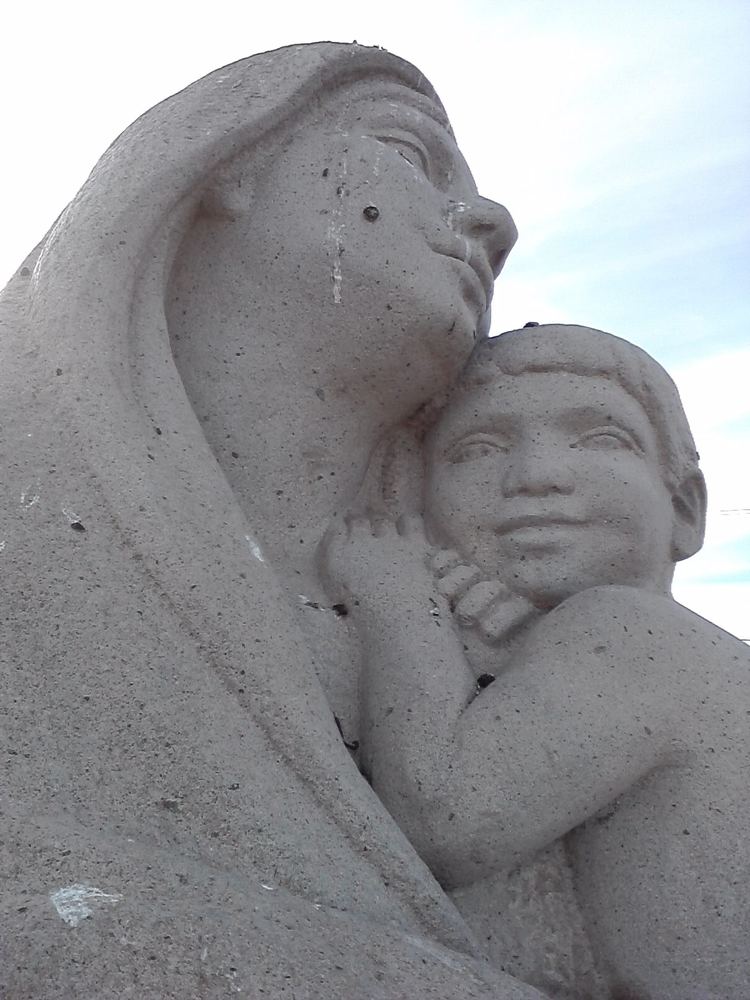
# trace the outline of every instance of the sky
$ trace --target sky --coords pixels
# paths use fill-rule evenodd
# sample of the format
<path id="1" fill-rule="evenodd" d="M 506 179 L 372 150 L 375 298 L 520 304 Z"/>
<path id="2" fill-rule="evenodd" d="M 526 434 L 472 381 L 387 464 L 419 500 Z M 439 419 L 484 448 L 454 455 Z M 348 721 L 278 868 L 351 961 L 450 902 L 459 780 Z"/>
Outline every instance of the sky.
<path id="1" fill-rule="evenodd" d="M 707 540 L 702 553 L 678 567 L 674 594 L 681 602 L 740 637 L 750 640 L 750 299 L 747 280 L 750 269 L 750 58 L 750 4 L 745 0 L 431 0 L 384 0 L 338 4 L 150 0 L 124 4 L 38 0 L 33 5 L 16 3 L 3 13 L 3 58 L 0 64 L 0 109 L 5 153 L 0 161 L 0 284 L 4 283 L 75 193 L 110 141 L 144 110 L 208 72 L 244 56 L 286 44 L 324 39 L 378 44 L 414 63 L 438 89 L 481 192 L 507 205 L 519 228 L 520 238 L 496 286 L 492 333 L 534 322 L 577 322 L 607 330 L 641 345 L 667 368 L 679 386 L 710 486 Z"/>

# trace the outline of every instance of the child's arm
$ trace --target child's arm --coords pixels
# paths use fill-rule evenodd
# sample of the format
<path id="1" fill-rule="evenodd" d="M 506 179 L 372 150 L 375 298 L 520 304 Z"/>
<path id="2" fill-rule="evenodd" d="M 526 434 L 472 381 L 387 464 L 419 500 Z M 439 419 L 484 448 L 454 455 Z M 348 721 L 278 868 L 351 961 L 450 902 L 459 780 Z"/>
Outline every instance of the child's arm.
<path id="1" fill-rule="evenodd" d="M 408 726 L 407 718 L 419 704 L 418 716 L 428 709 L 447 719 L 457 720 L 476 691 L 476 681 L 454 629 L 447 596 L 437 590 L 433 573 L 429 566 L 431 552 L 418 517 L 400 522 L 400 531 L 392 520 L 384 517 L 374 520 L 366 517 L 352 519 L 326 542 L 326 563 L 333 593 L 338 594 L 343 586 L 345 603 L 362 639 L 365 667 L 362 685 L 361 758 L 378 794 L 387 804 L 392 800 L 393 814 L 400 818 L 397 802 L 410 782 L 402 772 L 406 757 L 401 737 Z"/>
<path id="2" fill-rule="evenodd" d="M 493 684 L 478 693 L 446 601 L 437 591 L 424 557 L 426 545 L 418 529 L 399 534 L 392 522 L 360 521 L 330 545 L 332 571 L 349 587 L 351 609 L 362 635 L 366 661 L 363 730 L 364 761 L 371 771 L 374 788 L 424 858 L 447 886 L 466 884 L 493 871 L 509 868 L 595 814 L 651 769 L 669 760 L 676 741 L 672 699 L 690 650 L 676 651 L 672 631 L 664 633 L 664 619 L 682 610 L 672 602 L 628 588 L 598 588 L 569 599 L 535 625 L 505 671 Z"/>

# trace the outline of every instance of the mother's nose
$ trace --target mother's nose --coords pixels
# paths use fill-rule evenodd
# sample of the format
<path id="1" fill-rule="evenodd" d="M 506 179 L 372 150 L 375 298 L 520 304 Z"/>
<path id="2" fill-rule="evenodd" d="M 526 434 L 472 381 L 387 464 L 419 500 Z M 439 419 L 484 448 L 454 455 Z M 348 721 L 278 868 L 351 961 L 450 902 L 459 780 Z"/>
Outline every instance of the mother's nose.
<path id="1" fill-rule="evenodd" d="M 503 205 L 478 195 L 467 203 L 459 218 L 459 224 L 462 235 L 471 241 L 480 243 L 485 251 L 490 266 L 495 277 L 499 274 L 511 249 L 517 240 L 518 232 L 510 213 Z"/>
<path id="2" fill-rule="evenodd" d="M 516 496 L 544 496 L 552 494 L 569 495 L 573 493 L 575 485 L 574 472 L 564 453 L 558 448 L 534 446 L 514 449 L 503 464 L 500 476 L 500 487 L 503 496 L 509 498 Z"/>

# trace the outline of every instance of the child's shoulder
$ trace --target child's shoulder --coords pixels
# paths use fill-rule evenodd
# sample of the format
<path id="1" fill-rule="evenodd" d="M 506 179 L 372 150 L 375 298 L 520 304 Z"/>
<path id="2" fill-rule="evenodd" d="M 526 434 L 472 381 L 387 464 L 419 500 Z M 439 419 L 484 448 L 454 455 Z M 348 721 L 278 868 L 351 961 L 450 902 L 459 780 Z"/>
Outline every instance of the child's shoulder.
<path id="1" fill-rule="evenodd" d="M 661 647 L 672 642 L 676 653 L 693 653 L 692 658 L 709 659 L 721 665 L 739 664 L 745 669 L 750 667 L 750 646 L 713 623 L 680 604 L 671 597 L 628 586 L 601 586 L 582 591 L 568 599 L 552 613 L 564 624 L 566 618 L 575 620 L 578 627 L 588 622 L 600 629 L 607 629 L 613 638 L 618 637 L 628 645 L 641 641 L 645 644 L 658 643 Z"/>
<path id="2" fill-rule="evenodd" d="M 742 672 L 741 676 L 746 682 L 750 682 L 750 646 L 746 642 L 676 602 L 672 602 L 679 611 L 679 620 L 689 626 L 689 636 L 695 637 L 697 648 L 714 662 L 724 668 L 737 668 Z M 750 708 L 750 686 L 745 696 Z"/>

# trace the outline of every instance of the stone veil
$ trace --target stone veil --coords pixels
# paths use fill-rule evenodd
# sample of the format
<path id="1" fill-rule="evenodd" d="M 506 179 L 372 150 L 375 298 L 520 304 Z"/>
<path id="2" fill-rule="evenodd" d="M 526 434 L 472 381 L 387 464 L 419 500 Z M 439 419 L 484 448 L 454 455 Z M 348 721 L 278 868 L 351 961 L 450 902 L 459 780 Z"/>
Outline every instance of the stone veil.
<path id="1" fill-rule="evenodd" d="M 0 855 L 5 881 L 0 991 L 6 996 L 261 996 L 339 996 L 532 997 L 540 994 L 487 966 L 461 917 L 358 771 L 344 745 L 272 558 L 257 558 L 265 527 L 248 516 L 175 364 L 165 308 L 174 263 L 202 205 L 231 215 L 232 163 L 245 150 L 266 148 L 337 95 L 409 94 L 441 111 L 434 93 L 417 70 L 383 50 L 321 42 L 258 55 L 215 72 L 149 111 L 114 141 L 74 200 L 9 283 L 1 302 L 3 490 L 0 531 L 3 588 L 2 655 L 3 811 Z M 441 340 L 426 361 L 424 345 L 415 345 L 414 377 L 387 400 L 395 423 L 449 382 L 472 349 L 471 330 L 464 341 Z M 488 261 L 497 274 L 515 237 L 512 221 L 497 210 L 493 223 L 475 222 L 475 233 L 493 232 Z M 338 230 L 328 225 L 325 296 L 335 302 Z M 352 489 L 369 461 L 367 448 L 349 462 Z M 381 330 L 382 316 L 358 333 L 357 351 Z M 249 432 L 264 419 L 250 400 L 246 413 Z M 409 289 L 393 308 L 406 314 Z M 374 418 L 371 439 L 387 422 Z M 263 469 L 252 468 L 262 493 Z M 291 339 L 297 317 L 286 318 Z"/>

